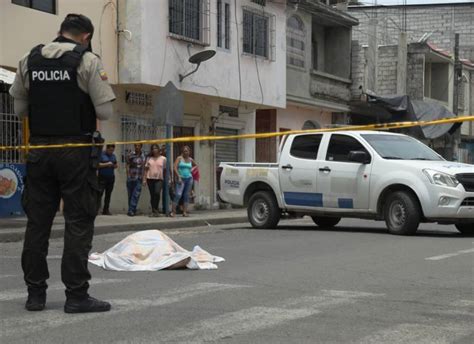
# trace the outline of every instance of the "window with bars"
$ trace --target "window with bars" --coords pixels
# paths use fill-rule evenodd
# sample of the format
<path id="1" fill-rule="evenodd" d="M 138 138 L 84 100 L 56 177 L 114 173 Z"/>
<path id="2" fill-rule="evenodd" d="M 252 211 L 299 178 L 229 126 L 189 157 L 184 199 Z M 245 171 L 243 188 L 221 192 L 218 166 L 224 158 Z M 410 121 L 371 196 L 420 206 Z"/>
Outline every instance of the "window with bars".
<path id="1" fill-rule="evenodd" d="M 41 11 L 53 14 L 57 14 L 56 7 L 56 0 L 12 0 L 12 3 L 17 5 L 22 6 Z"/>
<path id="2" fill-rule="evenodd" d="M 315 71 L 316 70 L 320 69 L 318 65 L 319 61 L 318 59 L 319 51 L 318 46 L 318 42 L 317 40 L 313 40 L 312 45 L 312 67 Z"/>
<path id="3" fill-rule="evenodd" d="M 152 106 L 152 95 L 148 93 L 130 91 L 126 91 L 125 99 L 127 104 L 135 105 L 148 106 Z"/>
<path id="4" fill-rule="evenodd" d="M 220 105 L 219 108 L 219 113 L 221 114 L 225 113 L 226 114 L 230 117 L 238 117 L 238 108 L 231 107 L 227 106 L 224 106 Z"/>
<path id="5" fill-rule="evenodd" d="M 0 82 L 0 145 L 10 146 L 11 145 L 16 146 L 24 143 L 23 132 L 23 121 L 18 116 L 14 114 L 14 103 L 13 98 L 8 93 L 10 85 Z M 24 156 L 23 152 L 16 150 L 7 150 L 3 151 L 0 151 L 0 164 L 7 163 L 22 163 Z"/>
<path id="6" fill-rule="evenodd" d="M 224 7 L 224 46 L 226 49 L 230 49 L 230 4 L 228 3 L 226 3 Z"/>
<path id="7" fill-rule="evenodd" d="M 230 3 L 221 0 L 217 0 L 217 46 L 226 49 L 230 49 Z"/>
<path id="8" fill-rule="evenodd" d="M 305 27 L 303 21 L 297 16 L 293 15 L 288 19 L 287 24 L 287 63 L 291 65 L 304 68 L 305 66 Z"/>
<path id="9" fill-rule="evenodd" d="M 261 14 L 247 9 L 243 9 L 243 52 L 250 54 L 267 58 L 270 58 L 270 17 L 263 13 Z"/>
<path id="10" fill-rule="evenodd" d="M 205 44 L 209 43 L 208 35 L 209 31 L 209 0 L 169 0 L 169 32 L 173 35 L 185 39 Z"/>
<path id="11" fill-rule="evenodd" d="M 154 125 L 154 121 L 151 115 L 135 116 L 137 115 L 126 115 L 121 118 L 121 125 L 122 141 L 129 141 L 146 140 L 164 138 L 166 133 L 165 131 L 165 127 Z M 122 145 L 121 160 L 124 163 L 126 158 L 134 149 L 134 145 L 130 144 Z M 144 147 L 144 152 L 148 152 L 149 146 Z"/>

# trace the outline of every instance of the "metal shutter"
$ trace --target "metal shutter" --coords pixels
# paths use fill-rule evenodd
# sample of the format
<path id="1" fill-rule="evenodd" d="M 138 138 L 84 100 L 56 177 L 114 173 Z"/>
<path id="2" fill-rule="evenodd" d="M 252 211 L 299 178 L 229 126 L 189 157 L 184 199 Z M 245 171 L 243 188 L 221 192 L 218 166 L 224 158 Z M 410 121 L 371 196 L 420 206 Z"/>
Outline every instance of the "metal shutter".
<path id="1" fill-rule="evenodd" d="M 239 161 L 238 142 L 237 138 L 230 140 L 220 140 L 216 141 L 216 163 L 217 165 L 222 162 L 235 162 Z M 216 135 L 221 136 L 234 135 L 238 135 L 238 129 L 219 128 L 219 126 L 216 130 Z"/>

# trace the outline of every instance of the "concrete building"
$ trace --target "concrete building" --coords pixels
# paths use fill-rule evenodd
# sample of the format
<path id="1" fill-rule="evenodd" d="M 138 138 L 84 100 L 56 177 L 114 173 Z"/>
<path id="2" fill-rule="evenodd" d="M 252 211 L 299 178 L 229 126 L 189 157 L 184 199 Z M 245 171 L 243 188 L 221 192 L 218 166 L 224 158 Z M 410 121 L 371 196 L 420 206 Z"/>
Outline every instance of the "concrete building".
<path id="1" fill-rule="evenodd" d="M 349 7 L 349 13 L 360 21 L 360 25 L 353 35 L 352 58 L 352 75 L 353 83 L 351 89 L 352 97 L 358 99 L 363 90 L 370 90 L 379 95 L 397 95 L 397 75 L 399 68 L 399 38 L 402 28 L 407 32 L 407 62 L 406 93 L 413 99 L 435 101 L 454 112 L 454 42 L 455 32 L 460 34 L 459 54 L 462 64 L 462 75 L 459 79 L 458 115 L 474 115 L 474 70 L 474 5 L 471 1 L 465 3 L 394 6 L 357 6 Z M 434 148 L 447 157 L 467 162 L 474 163 L 474 127 L 472 122 L 466 122 L 461 127 L 460 136 L 454 144 L 443 139 L 433 143 Z M 370 38 L 374 36 L 377 46 L 377 55 L 375 61 L 376 82 L 370 86 L 370 62 L 368 58 Z M 371 28 L 371 21 L 376 24 Z"/>
<path id="2" fill-rule="evenodd" d="M 286 63 L 287 87 L 286 93 L 287 99 L 287 109 L 258 111 L 257 116 L 256 132 L 283 131 L 302 128 L 306 121 L 312 121 L 315 125 L 323 127 L 328 126 L 344 118 L 344 114 L 349 110 L 348 103 L 350 99 L 351 71 L 351 43 L 352 27 L 358 24 L 357 20 L 346 13 L 330 6 L 325 1 L 313 0 L 301 0 L 296 6 L 294 1 L 288 1 L 286 41 L 287 55 Z M 257 153 L 256 161 L 276 161 L 276 148 L 279 140 L 272 139 L 258 140 L 256 148 Z"/>

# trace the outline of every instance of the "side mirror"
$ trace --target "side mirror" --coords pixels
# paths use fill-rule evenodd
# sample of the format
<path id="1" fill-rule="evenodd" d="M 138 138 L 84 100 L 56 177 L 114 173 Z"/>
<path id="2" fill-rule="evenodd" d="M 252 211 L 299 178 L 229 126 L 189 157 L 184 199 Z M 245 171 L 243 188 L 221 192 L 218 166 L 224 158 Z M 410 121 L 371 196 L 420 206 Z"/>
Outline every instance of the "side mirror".
<path id="1" fill-rule="evenodd" d="M 349 155 L 348 157 L 349 161 L 355 162 L 363 164 L 368 164 L 371 162 L 371 158 L 369 154 L 367 152 L 363 151 L 350 151 Z"/>

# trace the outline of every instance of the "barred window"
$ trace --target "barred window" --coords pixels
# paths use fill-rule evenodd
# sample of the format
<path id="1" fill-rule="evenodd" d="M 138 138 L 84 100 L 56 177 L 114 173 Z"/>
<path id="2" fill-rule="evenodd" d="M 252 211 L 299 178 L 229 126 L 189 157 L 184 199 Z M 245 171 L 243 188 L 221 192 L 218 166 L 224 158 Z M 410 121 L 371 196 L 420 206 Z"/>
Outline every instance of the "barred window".
<path id="1" fill-rule="evenodd" d="M 226 49 L 230 49 L 230 4 L 228 3 L 225 4 L 224 19 L 224 46 Z"/>
<path id="2" fill-rule="evenodd" d="M 217 0 L 217 46 L 226 49 L 230 49 L 230 4 L 226 2 L 221 0 Z"/>
<path id="3" fill-rule="evenodd" d="M 217 0 L 217 45 L 218 47 L 222 47 L 222 16 L 223 18 L 222 11 L 222 0 Z"/>
<path id="4" fill-rule="evenodd" d="M 243 52 L 254 55 L 269 58 L 269 17 L 244 9 L 243 12 Z"/>
<path id="5" fill-rule="evenodd" d="M 25 143 L 23 135 L 23 121 L 18 116 L 14 114 L 14 100 L 9 94 L 10 85 L 0 82 L 0 145 L 15 146 Z M 11 164 L 24 162 L 24 152 L 17 150 L 6 150 L 4 151 L 0 151 L 0 164 Z"/>
<path id="6" fill-rule="evenodd" d="M 305 29 L 303 21 L 297 16 L 293 15 L 288 19 L 287 24 L 287 63 L 291 65 L 304 68 L 305 64 Z"/>
<path id="7" fill-rule="evenodd" d="M 151 115 L 141 115 L 141 116 L 129 114 L 121 117 L 121 134 L 122 141 L 128 141 L 147 140 L 163 138 L 166 134 L 165 127 L 161 126 L 156 126 L 154 120 Z M 126 157 L 135 149 L 133 144 L 122 145 L 121 158 L 122 163 L 126 162 Z M 149 148 L 146 146 L 145 150 Z"/>
<path id="8" fill-rule="evenodd" d="M 50 13 L 53 14 L 57 14 L 56 5 L 56 0 L 12 0 L 12 3 L 17 5 L 26 7 L 44 12 Z"/>
<path id="9" fill-rule="evenodd" d="M 209 25 L 208 21 L 209 11 L 208 4 L 209 0 L 169 0 L 169 32 L 182 38 L 188 39 L 197 42 L 208 43 L 207 34 L 209 30 Z"/>
<path id="10" fill-rule="evenodd" d="M 137 105 L 146 106 L 152 106 L 152 95 L 147 93 L 130 91 L 126 91 L 126 95 L 125 99 L 127 104 Z"/>

